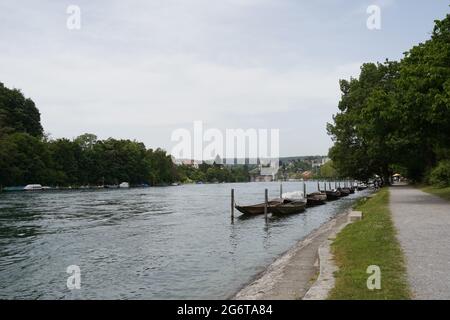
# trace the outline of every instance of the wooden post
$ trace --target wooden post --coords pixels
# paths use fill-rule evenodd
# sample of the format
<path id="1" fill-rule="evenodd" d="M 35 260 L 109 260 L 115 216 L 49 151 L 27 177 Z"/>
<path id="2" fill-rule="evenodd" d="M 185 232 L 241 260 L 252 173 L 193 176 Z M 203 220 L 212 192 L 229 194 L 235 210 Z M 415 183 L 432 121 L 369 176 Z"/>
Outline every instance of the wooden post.
<path id="1" fill-rule="evenodd" d="M 320 182 L 318 180 L 317 184 L 318 190 L 320 193 Z"/>
<path id="2" fill-rule="evenodd" d="M 234 213 L 235 203 L 234 190 L 232 187 L 231 192 L 231 219 L 233 222 L 234 218 Z"/>
<path id="3" fill-rule="evenodd" d="M 326 183 L 325 181 L 324 186 L 324 191 L 326 191 L 327 190 Z"/>
<path id="4" fill-rule="evenodd" d="M 329 184 L 329 189 L 332 190 L 331 183 L 330 181 Z"/>
<path id="5" fill-rule="evenodd" d="M 304 196 L 305 200 L 307 196 L 306 193 L 306 184 L 307 183 L 303 182 L 303 188 Z"/>
<path id="6" fill-rule="evenodd" d="M 283 190 L 282 183 L 280 183 L 280 199 L 282 199 Z"/>
<path id="7" fill-rule="evenodd" d="M 265 219 L 267 222 L 268 201 L 268 189 L 265 189 L 265 200 L 264 211 Z"/>

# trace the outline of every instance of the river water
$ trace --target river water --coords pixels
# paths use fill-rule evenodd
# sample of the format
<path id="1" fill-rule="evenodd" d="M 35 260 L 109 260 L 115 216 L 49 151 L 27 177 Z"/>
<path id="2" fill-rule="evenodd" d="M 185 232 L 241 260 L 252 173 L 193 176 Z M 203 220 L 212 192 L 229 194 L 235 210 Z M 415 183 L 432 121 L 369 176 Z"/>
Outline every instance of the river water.
<path id="1" fill-rule="evenodd" d="M 277 197 L 279 193 L 279 183 L 237 183 L 233 184 L 211 184 L 137 189 L 0 193 L 0 299 L 223 299 L 229 297 L 251 280 L 281 254 L 312 231 L 352 204 L 363 192 L 318 207 L 310 208 L 304 213 L 279 218 L 269 217 L 267 224 L 263 216 L 242 219 L 239 212 L 235 211 L 236 218 L 233 225 L 230 220 L 230 189 L 234 187 L 237 204 L 250 204 L 264 201 L 264 189 L 269 188 L 269 197 Z M 71 265 L 78 265 L 81 271 L 81 289 L 72 290 L 67 289 L 67 268 Z M 283 184 L 283 192 L 302 190 L 302 183 L 289 182 Z M 317 182 L 308 182 L 307 193 L 317 190 Z"/>

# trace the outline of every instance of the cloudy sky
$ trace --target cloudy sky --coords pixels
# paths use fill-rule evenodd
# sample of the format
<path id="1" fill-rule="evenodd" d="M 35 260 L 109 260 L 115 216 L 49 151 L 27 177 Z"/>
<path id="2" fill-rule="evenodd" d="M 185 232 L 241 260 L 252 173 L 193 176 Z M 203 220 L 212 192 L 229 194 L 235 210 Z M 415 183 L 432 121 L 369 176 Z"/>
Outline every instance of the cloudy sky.
<path id="1" fill-rule="evenodd" d="M 54 137 L 75 137 L 86 132 L 95 133 L 101 138 L 110 137 L 136 139 L 151 147 L 162 147 L 170 151 L 174 144 L 170 139 L 172 131 L 178 128 L 192 129 L 194 119 L 203 121 L 206 128 L 270 128 L 280 129 L 280 152 L 282 156 L 325 154 L 332 143 L 326 133 L 325 126 L 337 109 L 339 94 L 338 79 L 358 75 L 360 63 L 397 59 L 413 45 L 429 38 L 434 20 L 442 18 L 450 11 L 446 0 L 417 1 L 405 0 L 341 0 L 313 1 L 291 0 L 216 0 L 44 1 L 0 0 L 0 81 L 9 87 L 20 88 L 26 96 L 33 99 L 40 110 L 44 129 Z M 367 7 L 374 4 L 381 8 L 381 30 L 370 30 L 366 27 Z M 71 30 L 66 27 L 68 5 L 77 5 L 81 10 L 81 30 Z"/>

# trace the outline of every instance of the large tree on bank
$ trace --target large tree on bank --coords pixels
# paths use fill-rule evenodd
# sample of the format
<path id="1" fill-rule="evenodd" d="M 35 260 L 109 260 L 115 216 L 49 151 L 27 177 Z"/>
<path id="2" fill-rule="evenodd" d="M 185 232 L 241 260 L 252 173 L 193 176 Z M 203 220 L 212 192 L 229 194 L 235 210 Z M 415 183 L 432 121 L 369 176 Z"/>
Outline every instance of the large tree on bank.
<path id="1" fill-rule="evenodd" d="M 333 118 L 333 123 L 326 125 L 335 145 L 330 149 L 330 156 L 333 160 L 335 167 L 341 175 L 364 179 L 371 178 L 375 173 L 387 180 L 394 170 L 400 170 L 414 180 L 420 180 L 440 160 L 450 159 L 450 14 L 444 19 L 436 22 L 431 39 L 414 47 L 408 51 L 400 62 L 370 63 L 362 65 L 359 79 L 340 80 L 342 95 L 339 105 L 339 111 Z"/>

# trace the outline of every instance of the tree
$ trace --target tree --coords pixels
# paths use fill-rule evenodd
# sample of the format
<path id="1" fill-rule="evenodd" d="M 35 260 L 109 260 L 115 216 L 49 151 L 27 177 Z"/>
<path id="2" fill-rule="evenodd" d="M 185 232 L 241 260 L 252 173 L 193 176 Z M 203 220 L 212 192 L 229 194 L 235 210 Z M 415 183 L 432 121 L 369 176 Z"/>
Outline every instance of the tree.
<path id="1" fill-rule="evenodd" d="M 0 135 L 9 134 L 17 132 L 27 133 L 32 136 L 37 137 L 41 137 L 43 133 L 43 129 L 40 122 L 40 114 L 34 103 L 31 99 L 26 99 L 20 91 L 16 89 L 9 89 L 5 87 L 3 83 L 0 82 Z"/>
<path id="2" fill-rule="evenodd" d="M 82 158 L 82 149 L 78 144 L 67 139 L 63 138 L 48 142 L 48 147 L 52 161 L 52 168 L 56 174 L 52 183 L 58 185 L 72 185 L 70 184 L 78 185 L 83 184 L 82 174 L 80 166 L 80 161 Z"/>
<path id="3" fill-rule="evenodd" d="M 51 162 L 50 155 L 46 146 L 41 140 L 26 133 L 15 133 L 4 137 L 0 141 L 0 146 L 2 150 L 0 154 L 0 163 L 3 163 L 0 173 L 2 180 L 0 184 L 5 185 L 23 185 L 31 183 L 49 183 L 54 173 L 49 170 Z"/>
<path id="4" fill-rule="evenodd" d="M 330 150 L 329 154 L 338 172 L 342 176 L 366 180 L 374 174 L 378 174 L 387 180 L 391 173 L 390 164 L 395 156 L 392 150 L 390 142 L 392 129 L 396 127 L 396 117 L 390 112 L 392 108 L 390 93 L 393 87 L 393 82 L 398 76 L 398 63 L 387 61 L 382 64 L 367 63 L 362 66 L 359 78 L 348 81 L 344 80 L 340 82 L 342 97 L 339 103 L 339 113 L 333 117 L 334 123 L 327 125 L 327 129 L 335 144 Z"/>
<path id="5" fill-rule="evenodd" d="M 335 168 L 333 167 L 333 163 L 332 161 L 328 161 L 320 167 L 320 177 L 323 178 L 334 179 L 338 177 Z"/>
<path id="6" fill-rule="evenodd" d="M 326 126 L 334 144 L 329 153 L 339 174 L 364 180 L 376 174 L 382 177 L 386 183 L 395 169 L 401 168 L 412 180 L 421 180 L 441 160 L 450 159 L 450 83 L 450 14 L 444 19 L 436 22 L 431 39 L 414 47 L 408 51 L 400 62 L 371 63 L 362 65 L 359 79 L 341 80 L 342 97 L 339 103 L 339 112 L 333 118 L 333 123 Z"/>

